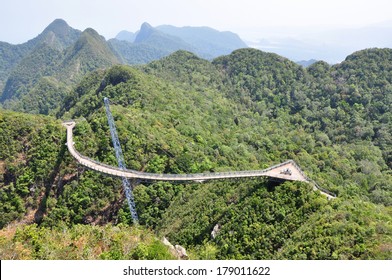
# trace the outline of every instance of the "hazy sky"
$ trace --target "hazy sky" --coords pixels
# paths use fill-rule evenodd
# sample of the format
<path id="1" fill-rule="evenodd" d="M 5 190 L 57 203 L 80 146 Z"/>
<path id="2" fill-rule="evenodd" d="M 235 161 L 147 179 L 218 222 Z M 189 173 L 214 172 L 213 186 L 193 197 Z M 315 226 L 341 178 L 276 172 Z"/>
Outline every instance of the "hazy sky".
<path id="1" fill-rule="evenodd" d="M 261 38 L 267 27 L 289 27 L 288 32 L 302 32 L 304 27 L 310 27 L 323 29 L 341 27 L 359 27 L 385 21 L 392 21 L 392 0 L 252 0 L 194 0 L 188 1 L 182 0 L 69 0 L 3 0 L 0 6 L 0 40 L 12 43 L 21 43 L 36 36 L 51 22 L 58 17 L 67 21 L 69 25 L 77 29 L 83 30 L 88 27 L 92 27 L 108 39 L 115 37 L 120 30 L 137 31 L 143 22 L 148 22 L 154 26 L 165 24 L 180 26 L 208 26 L 222 31 L 229 30 L 237 33 L 245 40 L 256 39 L 251 37 L 259 36 Z"/>

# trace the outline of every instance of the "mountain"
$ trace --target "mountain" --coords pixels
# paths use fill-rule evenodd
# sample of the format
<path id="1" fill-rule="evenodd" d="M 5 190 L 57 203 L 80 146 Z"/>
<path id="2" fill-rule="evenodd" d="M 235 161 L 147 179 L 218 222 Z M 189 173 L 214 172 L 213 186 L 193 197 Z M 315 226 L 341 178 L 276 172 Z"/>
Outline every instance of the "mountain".
<path id="1" fill-rule="evenodd" d="M 8 78 L 3 92 L 0 98 L 0 100 L 3 104 L 4 108 L 12 108 L 16 110 L 24 111 L 26 106 L 31 106 L 30 100 L 34 100 L 34 96 L 29 96 L 32 91 L 39 85 L 42 78 L 55 75 L 58 66 L 57 62 L 62 60 L 62 53 L 55 49 L 45 43 L 41 45 L 38 45 L 37 48 L 30 52 L 15 68 L 10 74 Z M 46 88 L 44 96 L 35 96 L 44 100 L 44 102 L 48 102 L 45 97 L 49 92 Z M 27 103 L 21 100 L 28 95 Z M 59 84 L 58 81 L 54 81 L 56 88 Z M 36 113 L 42 112 L 41 110 Z"/>
<path id="2" fill-rule="evenodd" d="M 10 74 L 19 63 L 34 50 L 39 48 L 42 45 L 48 45 L 53 49 L 61 51 L 68 47 L 77 40 L 81 32 L 78 30 L 71 28 L 64 20 L 56 19 L 40 34 L 35 38 L 25 43 L 17 45 L 12 45 L 4 42 L 0 42 L 0 91 L 3 90 L 7 79 Z"/>
<path id="3" fill-rule="evenodd" d="M 23 44 L 16 45 L 12 45 L 0 42 L 0 48 L 4 48 L 0 59 L 3 62 L 0 67 L 0 89 L 2 93 L 0 96 L 1 103 L 12 97 L 20 98 L 18 97 L 24 94 L 32 85 L 38 81 L 41 76 L 46 75 L 51 75 L 55 70 L 57 62 L 62 56 L 62 52 L 74 42 L 76 41 L 81 32 L 70 27 L 65 21 L 58 19 L 53 22 L 40 34 L 35 38 Z"/>
<path id="4" fill-rule="evenodd" d="M 67 24 L 64 20 L 60 19 L 56 19 L 49 25 L 44 30 L 37 38 L 33 39 L 34 43 L 31 47 L 33 48 L 37 45 L 45 41 L 50 45 L 59 50 L 63 50 L 67 48 L 73 44 L 78 39 L 81 34 L 81 31 L 74 29 Z"/>
<path id="5" fill-rule="evenodd" d="M 8 76 L 13 69 L 22 59 L 26 54 L 29 48 L 25 45 L 12 45 L 4 42 L 0 42 L 0 91 L 1 93 L 3 89 Z"/>
<path id="6" fill-rule="evenodd" d="M 114 39 L 109 40 L 110 47 L 119 60 L 124 64 L 134 65 L 137 64 L 145 64 L 154 60 L 159 59 L 169 54 L 168 52 L 163 49 L 154 47 L 147 44 L 134 44 L 126 41 L 122 41 Z"/>
<path id="7" fill-rule="evenodd" d="M 63 61 L 61 65 L 61 69 L 65 70 L 65 73 L 61 73 L 66 79 L 70 79 L 72 81 L 79 81 L 82 76 L 94 70 L 101 68 L 105 68 L 119 63 L 118 59 L 114 55 L 104 37 L 100 36 L 95 30 L 88 28 L 83 32 L 79 38 L 71 47 L 66 50 Z"/>
<path id="8" fill-rule="evenodd" d="M 51 113 L 62 101 L 67 91 L 86 74 L 94 70 L 120 63 L 112 52 L 105 39 L 92 29 L 87 29 L 81 33 L 71 28 L 62 20 L 56 20 L 43 31 L 39 36 L 28 43 L 35 48 L 31 49 L 29 53 L 24 56 L 9 75 L 2 94 L 0 98 L 4 108 L 27 112 L 46 114 Z"/>
<path id="9" fill-rule="evenodd" d="M 143 23 L 140 30 L 137 35 L 135 39 L 134 43 L 139 44 L 148 44 L 157 47 L 161 47 L 165 49 L 170 52 L 176 51 L 180 49 L 191 50 L 192 48 L 191 46 L 186 44 L 183 40 L 179 38 L 174 36 L 168 35 L 151 26 L 151 25 L 147 23 Z"/>
<path id="10" fill-rule="evenodd" d="M 178 50 L 184 50 L 195 51 L 194 47 L 188 44 L 180 38 L 166 34 L 158 30 L 147 23 L 143 23 L 135 38 L 133 43 L 126 41 L 122 41 L 115 39 L 109 41 L 113 50 L 124 63 L 129 64 L 143 64 L 159 59 L 172 53 Z"/>
<path id="11" fill-rule="evenodd" d="M 246 48 L 247 46 L 240 38 L 237 34 L 230 32 L 221 32 L 211 28 L 207 27 L 177 27 L 169 25 L 162 25 L 155 28 L 167 34 L 178 37 L 198 50 L 196 54 L 205 54 L 200 56 L 206 58 L 210 57 L 212 58 L 220 56 L 229 54 L 234 50 L 242 48 Z"/>
<path id="12" fill-rule="evenodd" d="M 247 47 L 246 45 L 236 34 L 229 32 L 220 32 L 211 28 L 205 27 L 184 27 L 180 28 L 168 25 L 159 26 L 154 28 L 149 23 L 143 23 L 139 31 L 134 34 L 123 31 L 110 41 L 113 49 L 124 62 L 130 64 L 141 64 L 150 62 L 168 55 L 178 50 L 185 50 L 190 51 L 203 58 L 212 59 L 218 56 L 228 54 L 235 49 Z"/>

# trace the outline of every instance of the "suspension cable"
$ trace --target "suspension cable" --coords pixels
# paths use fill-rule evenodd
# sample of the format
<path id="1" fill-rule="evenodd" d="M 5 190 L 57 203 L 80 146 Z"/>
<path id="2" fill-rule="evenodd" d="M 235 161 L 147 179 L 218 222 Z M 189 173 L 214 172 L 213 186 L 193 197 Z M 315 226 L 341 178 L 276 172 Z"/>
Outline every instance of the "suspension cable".
<path id="1" fill-rule="evenodd" d="M 105 96 L 104 100 L 106 112 L 110 129 L 111 136 L 119 168 L 122 170 L 126 170 L 126 167 L 123 155 L 115 125 L 113 117 L 110 108 L 109 99 Z M 132 188 L 130 181 L 126 177 L 122 177 L 122 182 L 125 194 L 134 224 L 138 224 L 138 217 L 135 204 Z"/>

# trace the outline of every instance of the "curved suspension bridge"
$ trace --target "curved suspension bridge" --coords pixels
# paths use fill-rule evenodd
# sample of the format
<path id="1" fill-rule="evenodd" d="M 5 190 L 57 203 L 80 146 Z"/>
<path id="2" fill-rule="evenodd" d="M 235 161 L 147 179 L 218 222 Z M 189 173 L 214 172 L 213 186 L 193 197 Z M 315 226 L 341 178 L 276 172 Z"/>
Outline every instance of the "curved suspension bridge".
<path id="1" fill-rule="evenodd" d="M 202 182 L 208 180 L 212 180 L 236 178 L 267 177 L 277 180 L 288 181 L 298 181 L 310 183 L 316 191 L 318 190 L 329 199 L 335 198 L 334 194 L 320 187 L 312 180 L 307 177 L 296 163 L 292 160 L 287 161 L 270 167 L 266 169 L 260 170 L 225 172 L 198 173 L 192 174 L 162 174 L 142 172 L 119 167 L 111 166 L 104 164 L 82 155 L 75 149 L 73 139 L 73 129 L 76 124 L 74 121 L 63 122 L 63 124 L 67 130 L 67 142 L 66 144 L 70 153 L 76 160 L 79 164 L 96 171 L 110 175 L 130 179 L 138 179 L 154 181 L 174 181 L 187 182 L 185 181 Z"/>

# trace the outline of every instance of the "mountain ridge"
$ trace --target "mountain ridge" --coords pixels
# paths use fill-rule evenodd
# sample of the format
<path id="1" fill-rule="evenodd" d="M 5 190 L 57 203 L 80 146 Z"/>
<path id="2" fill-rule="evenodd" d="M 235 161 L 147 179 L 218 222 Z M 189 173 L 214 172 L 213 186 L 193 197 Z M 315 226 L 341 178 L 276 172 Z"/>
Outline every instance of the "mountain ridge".
<path id="1" fill-rule="evenodd" d="M 200 52 L 204 52 L 208 49 L 210 50 L 209 52 L 210 56 L 214 58 L 222 55 L 226 55 L 232 52 L 233 50 L 248 47 L 240 38 L 237 34 L 227 31 L 218 31 L 212 28 L 208 27 L 177 27 L 169 25 L 163 25 L 155 27 L 159 30 L 171 35 L 177 36 L 186 42 L 196 47 Z"/>
<path id="2" fill-rule="evenodd" d="M 135 33 L 124 31 L 129 33 L 121 33 L 124 34 L 128 34 L 124 37 L 117 35 L 115 39 L 122 40 L 128 37 L 125 37 L 130 35 L 130 39 L 124 40 L 130 43 L 141 43 L 150 36 L 155 33 L 155 35 L 164 36 L 165 40 L 169 39 L 172 41 L 171 45 L 178 44 L 171 50 L 177 50 L 181 49 L 191 51 L 204 58 L 211 59 L 219 56 L 228 54 L 235 49 L 247 47 L 247 45 L 241 40 L 239 36 L 234 33 L 227 31 L 222 32 L 209 27 L 177 27 L 169 25 L 164 25 L 153 27 L 147 23 L 143 23 L 139 31 Z M 143 33 L 149 32 L 149 36 L 140 35 L 141 31 Z M 141 36 L 145 36 L 144 40 Z"/>
<path id="3" fill-rule="evenodd" d="M 38 40 L 43 36 L 49 36 L 46 34 L 54 34 L 54 35 L 59 42 L 61 50 L 63 50 L 73 44 L 82 33 L 81 31 L 73 28 L 68 25 L 67 22 L 62 19 L 57 19 L 52 22 L 52 23 L 48 25 L 40 35 L 38 35 L 37 40 Z"/>
<path id="4" fill-rule="evenodd" d="M 10 74 L 4 87 L 0 100 L 3 104 L 3 108 L 39 113 L 47 113 L 56 108 L 64 97 L 67 91 L 81 79 L 87 73 L 94 70 L 111 66 L 120 63 L 110 49 L 105 39 L 94 30 L 89 28 L 80 33 L 72 29 L 63 21 L 57 20 L 42 32 L 37 38 L 33 39 L 37 45 L 24 57 Z M 33 100 L 43 100 L 47 99 L 53 101 L 45 106 L 44 102 L 39 102 L 40 105 L 36 108 L 32 108 L 31 104 L 38 104 Z M 45 91 L 40 89 L 40 87 L 53 89 L 48 92 L 51 96 L 45 97 Z M 62 34 L 58 40 L 53 30 Z M 72 34 L 78 34 L 77 38 L 72 37 Z M 42 94 L 36 97 L 37 92 Z M 57 98 L 55 93 L 58 89 Z M 58 86 L 53 87 L 56 83 Z"/>
<path id="5" fill-rule="evenodd" d="M 56 106 L 52 105 L 44 109 L 40 106 L 34 110 L 27 100 L 37 98 L 34 94 L 30 98 L 22 97 L 30 92 L 43 92 L 38 88 L 41 86 L 53 88 L 53 83 L 58 83 L 60 92 L 58 100 L 62 100 L 66 91 L 79 82 L 82 76 L 90 71 L 111 66 L 115 64 L 144 64 L 161 58 L 181 49 L 187 50 L 210 59 L 217 55 L 226 53 L 230 47 L 224 49 L 211 51 L 193 46 L 179 37 L 165 33 L 147 23 L 143 23 L 139 32 L 134 35 L 135 39 L 133 43 L 112 39 L 108 41 L 93 29 L 88 28 L 82 32 L 69 26 L 65 20 L 57 19 L 51 23 L 36 37 L 22 44 L 13 45 L 0 41 L 0 101 L 4 108 L 36 113 L 52 111 Z M 208 29 L 215 34 L 221 34 L 220 32 Z M 20 98 L 26 101 L 21 102 L 16 99 Z M 50 85 L 46 83 L 50 81 Z"/>

